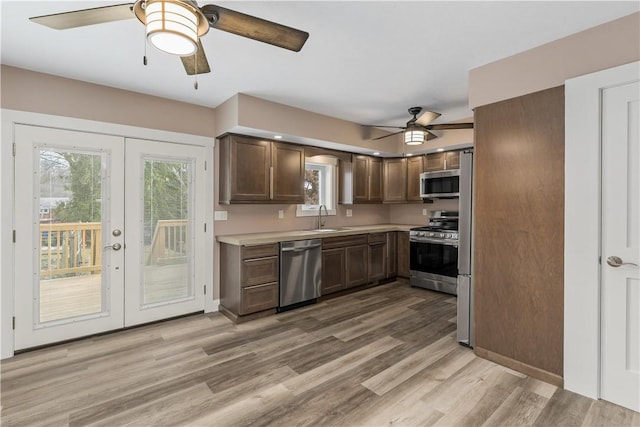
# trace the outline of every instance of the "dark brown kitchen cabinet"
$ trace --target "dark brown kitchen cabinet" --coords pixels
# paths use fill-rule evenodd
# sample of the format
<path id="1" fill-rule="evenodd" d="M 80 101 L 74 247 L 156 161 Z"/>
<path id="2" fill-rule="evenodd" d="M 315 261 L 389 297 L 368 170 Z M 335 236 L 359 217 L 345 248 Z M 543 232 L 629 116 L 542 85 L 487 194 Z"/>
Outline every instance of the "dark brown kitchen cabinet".
<path id="1" fill-rule="evenodd" d="M 382 159 L 374 157 L 361 155 L 352 155 L 352 161 L 351 170 L 346 172 L 351 174 L 350 178 L 352 187 L 352 203 L 370 203 L 383 201 L 383 164 Z M 344 200 L 345 204 L 351 201 Z"/>
<path id="2" fill-rule="evenodd" d="M 387 233 L 373 233 L 368 235 L 368 281 L 371 282 L 384 279 L 387 277 L 386 272 L 386 253 Z"/>
<path id="3" fill-rule="evenodd" d="M 235 317 L 246 315 L 277 307 L 279 286 L 279 260 L 277 243 L 252 246 L 240 246 L 220 243 L 220 304 L 224 311 Z"/>
<path id="4" fill-rule="evenodd" d="M 423 200 L 420 196 L 420 175 L 423 171 L 424 156 L 414 156 L 406 159 L 407 161 L 407 201 L 412 202 L 420 202 Z"/>
<path id="5" fill-rule="evenodd" d="M 341 236 L 327 238 L 323 239 L 322 295 L 365 284 L 367 283 L 368 259 L 368 237 L 365 233 L 361 235 Z"/>
<path id="6" fill-rule="evenodd" d="M 303 191 L 305 164 L 304 151 L 303 147 L 291 144 L 277 142 L 230 134 L 220 138 L 220 161 L 219 192 L 220 204 L 245 203 L 303 203 L 304 198 Z"/>
<path id="7" fill-rule="evenodd" d="M 368 251 L 369 247 L 367 243 L 362 245 L 347 247 L 345 252 L 346 254 L 346 287 L 348 288 L 366 284 L 368 281 Z"/>
<path id="8" fill-rule="evenodd" d="M 403 203 L 407 201 L 407 158 L 391 158 L 389 159 L 383 159 L 383 172 L 384 176 L 383 195 L 384 193 L 383 201 L 386 203 Z"/>
<path id="9" fill-rule="evenodd" d="M 386 278 L 393 278 L 397 276 L 398 272 L 397 243 L 397 232 L 387 232 L 386 253 L 386 259 L 387 263 Z"/>
<path id="10" fill-rule="evenodd" d="M 346 288 L 346 271 L 345 267 L 346 263 L 346 249 L 344 248 L 322 250 L 322 277 L 321 294 L 325 295 L 342 290 Z"/>
<path id="11" fill-rule="evenodd" d="M 410 274 L 410 251 L 409 232 L 397 232 L 397 251 L 398 269 L 397 276 L 405 278 L 409 278 Z"/>
<path id="12" fill-rule="evenodd" d="M 429 153 L 425 156 L 424 167 L 424 172 L 431 172 L 443 170 L 455 169 L 459 169 L 460 165 L 460 151 L 448 151 L 444 152 Z"/>

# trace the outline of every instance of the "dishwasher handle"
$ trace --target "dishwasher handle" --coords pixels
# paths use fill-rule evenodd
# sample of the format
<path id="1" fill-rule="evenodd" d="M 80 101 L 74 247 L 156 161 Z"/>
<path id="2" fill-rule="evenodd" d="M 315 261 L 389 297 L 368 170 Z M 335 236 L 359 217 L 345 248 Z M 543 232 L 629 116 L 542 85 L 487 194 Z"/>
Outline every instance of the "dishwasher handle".
<path id="1" fill-rule="evenodd" d="M 312 245 L 303 247 L 293 248 L 283 248 L 282 247 L 281 252 L 303 252 L 316 248 L 321 247 L 321 243 L 316 245 Z"/>

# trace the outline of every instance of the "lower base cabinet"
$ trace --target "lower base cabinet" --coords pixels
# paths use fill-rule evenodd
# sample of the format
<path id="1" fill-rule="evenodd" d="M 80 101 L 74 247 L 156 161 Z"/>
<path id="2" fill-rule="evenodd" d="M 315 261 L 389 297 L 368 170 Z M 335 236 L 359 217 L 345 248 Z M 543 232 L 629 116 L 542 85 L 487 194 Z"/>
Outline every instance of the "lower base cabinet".
<path id="1" fill-rule="evenodd" d="M 321 294 L 325 295 L 343 290 L 349 288 L 366 284 L 368 279 L 368 239 L 366 234 L 360 235 L 332 237 L 323 239 L 322 266 L 322 281 Z"/>
<path id="2" fill-rule="evenodd" d="M 346 248 L 346 287 L 349 288 L 362 285 L 368 283 L 368 245 L 359 245 Z"/>
<path id="3" fill-rule="evenodd" d="M 344 248 L 322 250 L 322 277 L 321 294 L 324 295 L 339 291 L 346 288 L 346 249 Z"/>
<path id="4" fill-rule="evenodd" d="M 279 247 L 278 243 L 248 246 L 239 246 L 221 243 L 220 248 L 220 305 L 235 316 L 242 316 L 276 308 L 278 304 L 279 288 Z"/>
<path id="5" fill-rule="evenodd" d="M 387 255 L 386 251 L 387 237 L 387 233 L 373 233 L 368 235 L 368 283 L 387 278 Z"/>
<path id="6" fill-rule="evenodd" d="M 408 278 L 410 277 L 410 249 L 409 232 L 397 232 L 397 258 L 398 262 L 397 269 L 397 274 L 399 277 Z"/>

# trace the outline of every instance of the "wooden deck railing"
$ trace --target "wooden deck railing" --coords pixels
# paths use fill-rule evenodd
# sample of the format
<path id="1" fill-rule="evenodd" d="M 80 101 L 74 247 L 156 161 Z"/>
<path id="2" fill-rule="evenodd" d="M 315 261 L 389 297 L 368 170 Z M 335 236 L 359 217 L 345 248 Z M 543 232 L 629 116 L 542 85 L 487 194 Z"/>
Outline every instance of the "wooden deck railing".
<path id="1" fill-rule="evenodd" d="M 158 220 L 156 226 L 151 245 L 151 249 L 147 265 L 168 262 L 171 260 L 177 260 L 186 256 L 188 251 L 188 241 L 189 241 L 187 228 L 188 220 Z"/>
<path id="2" fill-rule="evenodd" d="M 41 248 L 40 253 L 40 276 L 45 279 L 68 276 L 72 274 L 83 273 L 95 274 L 101 272 L 102 250 L 102 242 L 101 223 L 56 223 L 40 224 L 40 230 Z M 183 258 L 187 255 L 188 243 L 187 220 L 158 220 L 156 226 L 150 248 L 148 255 L 147 264 L 154 264 L 170 262 Z"/>
<path id="3" fill-rule="evenodd" d="M 45 278 L 52 278 L 77 273 L 99 273 L 101 269 L 102 250 L 101 229 L 101 223 L 52 223 L 40 225 L 41 246 L 40 257 L 40 277 Z"/>

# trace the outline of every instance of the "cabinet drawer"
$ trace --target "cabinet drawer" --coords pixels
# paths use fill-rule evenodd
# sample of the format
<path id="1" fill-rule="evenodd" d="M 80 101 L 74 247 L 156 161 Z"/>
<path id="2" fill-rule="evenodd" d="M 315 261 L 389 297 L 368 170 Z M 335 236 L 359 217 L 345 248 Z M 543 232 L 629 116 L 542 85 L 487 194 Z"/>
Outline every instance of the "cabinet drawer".
<path id="1" fill-rule="evenodd" d="M 368 242 L 369 244 L 376 243 L 386 243 L 387 238 L 386 233 L 372 233 L 368 235 Z"/>
<path id="2" fill-rule="evenodd" d="M 332 237 L 323 239 L 323 249 L 329 249 L 341 247 L 362 245 L 368 243 L 368 239 L 366 233 L 361 235 L 344 236 Z"/>
<path id="3" fill-rule="evenodd" d="M 278 254 L 279 246 L 277 242 L 272 244 L 259 245 L 251 246 L 242 246 L 242 259 L 244 260 L 254 258 L 261 258 L 273 256 L 277 256 Z"/>
<path id="4" fill-rule="evenodd" d="M 265 284 L 242 288 L 241 294 L 240 315 L 245 315 L 277 307 L 278 301 L 278 283 L 268 283 Z"/>
<path id="5" fill-rule="evenodd" d="M 270 257 L 266 258 L 263 258 L 244 260 L 242 264 L 242 277 L 241 286 L 243 287 L 274 282 L 278 282 L 279 272 L 279 268 L 278 257 Z"/>

